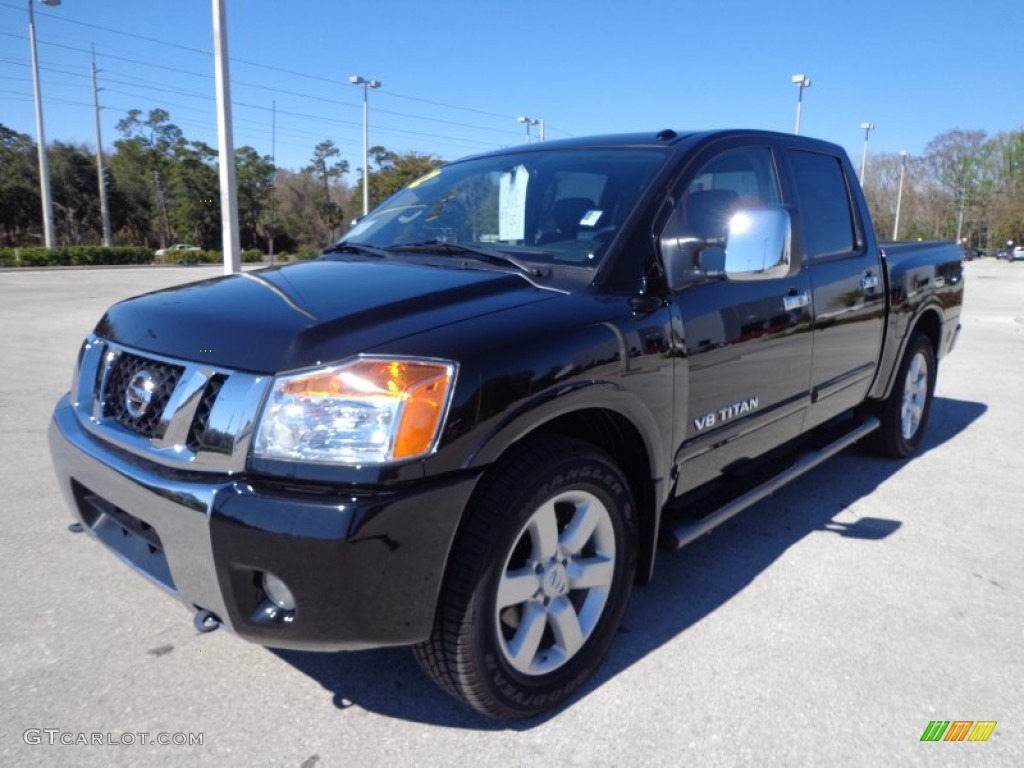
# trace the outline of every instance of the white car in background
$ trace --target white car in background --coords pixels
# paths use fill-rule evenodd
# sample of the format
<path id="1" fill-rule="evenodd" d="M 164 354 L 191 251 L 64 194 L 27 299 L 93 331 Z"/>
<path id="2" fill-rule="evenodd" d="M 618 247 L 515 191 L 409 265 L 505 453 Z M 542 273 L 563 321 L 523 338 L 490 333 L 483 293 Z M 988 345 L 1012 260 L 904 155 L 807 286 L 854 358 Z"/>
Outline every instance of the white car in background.
<path id="1" fill-rule="evenodd" d="M 158 263 L 165 261 L 168 255 L 178 252 L 183 252 L 193 251 L 197 252 L 202 249 L 197 246 L 186 244 L 175 244 L 166 248 L 157 249 L 154 254 L 155 258 Z"/>

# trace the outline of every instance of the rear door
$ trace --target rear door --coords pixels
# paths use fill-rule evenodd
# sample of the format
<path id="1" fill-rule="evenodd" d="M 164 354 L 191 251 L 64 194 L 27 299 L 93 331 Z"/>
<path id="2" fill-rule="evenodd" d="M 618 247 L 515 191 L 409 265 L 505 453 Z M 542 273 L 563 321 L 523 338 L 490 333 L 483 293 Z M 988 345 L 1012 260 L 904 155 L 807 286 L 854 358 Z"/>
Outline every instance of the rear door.
<path id="1" fill-rule="evenodd" d="M 809 282 L 805 269 L 785 277 L 742 281 L 714 279 L 694 283 L 673 294 L 672 301 L 681 323 L 683 355 L 677 362 L 676 420 L 677 452 L 674 460 L 680 473 L 677 494 L 716 477 L 727 466 L 759 455 L 799 433 L 808 401 L 811 354 Z M 706 151 L 691 164 L 693 171 L 685 173 L 674 195 L 677 202 L 660 236 L 724 238 L 731 213 L 738 208 L 781 204 L 782 198 L 774 153 L 770 145 L 746 145 L 734 141 Z M 700 259 L 704 268 L 724 267 L 722 249 L 708 248 Z"/>
<path id="2" fill-rule="evenodd" d="M 798 214 L 794 235 L 794 248 L 799 250 L 810 278 L 813 313 L 813 349 L 811 375 L 811 403 L 805 428 L 810 428 L 862 402 L 867 393 L 879 361 L 885 314 L 885 295 L 879 254 L 855 212 L 852 185 L 858 184 L 848 163 L 835 155 L 791 147 L 784 152 L 787 196 L 795 200 Z"/>

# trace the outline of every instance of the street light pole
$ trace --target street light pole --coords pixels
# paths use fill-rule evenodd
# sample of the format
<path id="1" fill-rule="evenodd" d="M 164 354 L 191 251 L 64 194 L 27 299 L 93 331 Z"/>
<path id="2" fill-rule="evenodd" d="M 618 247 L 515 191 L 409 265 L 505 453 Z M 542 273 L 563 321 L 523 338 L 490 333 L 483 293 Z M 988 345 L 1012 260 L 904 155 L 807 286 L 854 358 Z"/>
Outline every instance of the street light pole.
<path id="1" fill-rule="evenodd" d="M 368 214 L 369 204 L 369 179 L 368 156 L 368 88 L 380 88 L 382 82 L 372 79 L 367 79 L 358 75 L 354 75 L 349 78 L 350 84 L 363 86 L 363 205 L 363 215 Z"/>
<path id="2" fill-rule="evenodd" d="M 798 98 L 796 110 L 796 115 L 794 133 L 799 135 L 800 129 L 802 110 L 802 94 L 804 89 L 811 86 L 811 80 L 803 74 L 794 74 L 791 79 L 792 83 L 798 86 Z"/>
<path id="3" fill-rule="evenodd" d="M 240 273 L 240 237 L 238 227 L 238 213 L 235 158 L 233 143 L 232 112 L 230 89 L 229 62 L 225 0 L 212 0 L 214 42 L 218 148 L 219 156 L 219 175 L 222 222 L 222 243 L 225 274 Z"/>
<path id="4" fill-rule="evenodd" d="M 898 240 L 899 225 L 902 199 L 904 186 L 904 182 L 907 160 L 907 151 L 903 149 L 900 153 L 901 161 L 899 182 L 893 234 L 892 239 Z"/>
<path id="5" fill-rule="evenodd" d="M 33 0 L 28 0 L 29 32 L 35 103 L 35 110 L 40 178 L 40 188 L 42 203 L 44 242 L 46 248 L 55 248 L 55 235 L 49 167 L 44 128 L 40 79 L 34 18 Z M 44 5 L 55 6 L 60 5 L 60 0 L 41 0 Z"/>
<path id="6" fill-rule="evenodd" d="M 860 180 L 862 188 L 864 187 L 867 156 L 869 135 L 871 131 L 875 128 L 874 124 L 869 122 L 863 122 L 860 127 L 865 131 L 865 135 L 863 148 L 862 159 L 860 169 Z"/>
<path id="7" fill-rule="evenodd" d="M 529 143 L 531 138 L 530 127 L 533 126 L 539 126 L 539 141 L 543 142 L 545 139 L 544 120 L 543 119 L 521 116 L 516 119 L 518 123 L 525 124 L 527 135 L 527 143 Z"/>

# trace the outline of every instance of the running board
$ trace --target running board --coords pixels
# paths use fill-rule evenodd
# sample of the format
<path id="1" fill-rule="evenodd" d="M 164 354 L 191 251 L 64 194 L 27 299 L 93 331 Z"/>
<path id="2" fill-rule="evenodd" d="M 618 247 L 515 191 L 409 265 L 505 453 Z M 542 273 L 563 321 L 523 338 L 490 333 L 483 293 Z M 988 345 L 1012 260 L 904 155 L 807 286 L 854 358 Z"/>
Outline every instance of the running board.
<path id="1" fill-rule="evenodd" d="M 678 550 L 779 489 L 801 475 L 813 469 L 823 462 L 844 450 L 878 428 L 880 424 L 876 417 L 869 417 L 856 427 L 833 442 L 820 449 L 800 455 L 791 467 L 752 489 L 715 511 L 697 520 L 683 522 L 674 526 L 662 526 L 660 533 L 660 544 L 667 549 Z"/>

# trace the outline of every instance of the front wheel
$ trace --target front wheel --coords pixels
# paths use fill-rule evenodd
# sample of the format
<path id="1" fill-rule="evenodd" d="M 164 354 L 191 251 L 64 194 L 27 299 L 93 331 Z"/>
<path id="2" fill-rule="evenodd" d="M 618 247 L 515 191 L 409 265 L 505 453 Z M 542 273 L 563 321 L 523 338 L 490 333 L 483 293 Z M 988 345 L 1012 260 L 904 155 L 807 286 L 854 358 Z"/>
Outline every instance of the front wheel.
<path id="1" fill-rule="evenodd" d="M 472 510 L 455 548 L 431 639 L 413 649 L 419 664 L 442 688 L 484 714 L 505 719 L 518 719 L 536 715 L 564 701 L 586 681 L 605 655 L 621 621 L 630 595 L 636 564 L 636 513 L 629 487 L 619 468 L 593 445 L 577 440 L 554 436 L 496 468 Z"/>
<path id="2" fill-rule="evenodd" d="M 880 427 L 871 436 L 871 446 L 877 453 L 894 458 L 905 458 L 916 452 L 922 442 L 931 407 L 936 378 L 937 368 L 935 354 L 930 340 L 922 334 L 916 332 L 907 345 L 892 392 L 887 398 L 876 406 L 875 413 L 880 421 Z"/>

